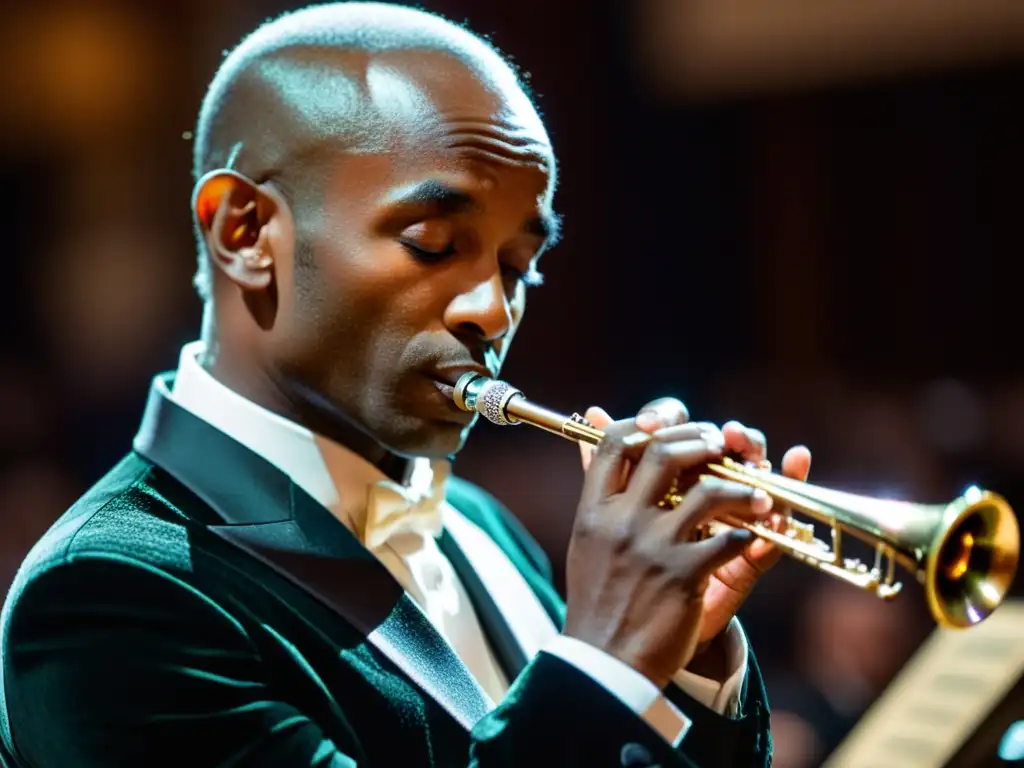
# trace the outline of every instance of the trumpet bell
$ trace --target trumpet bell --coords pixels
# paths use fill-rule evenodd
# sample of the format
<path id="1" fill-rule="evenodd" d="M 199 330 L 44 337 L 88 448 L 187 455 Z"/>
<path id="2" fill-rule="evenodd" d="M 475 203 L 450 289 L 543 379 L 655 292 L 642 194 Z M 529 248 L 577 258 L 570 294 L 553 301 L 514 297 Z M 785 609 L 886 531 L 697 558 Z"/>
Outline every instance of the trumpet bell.
<path id="1" fill-rule="evenodd" d="M 1020 543 L 1018 523 L 1012 509 L 1002 497 L 990 492 L 972 489 L 947 507 L 934 541 L 927 551 L 923 582 L 929 608 L 938 625 L 953 628 L 964 628 L 976 625 L 989 616 L 1003 601 L 1012 586 L 1018 565 Z"/>

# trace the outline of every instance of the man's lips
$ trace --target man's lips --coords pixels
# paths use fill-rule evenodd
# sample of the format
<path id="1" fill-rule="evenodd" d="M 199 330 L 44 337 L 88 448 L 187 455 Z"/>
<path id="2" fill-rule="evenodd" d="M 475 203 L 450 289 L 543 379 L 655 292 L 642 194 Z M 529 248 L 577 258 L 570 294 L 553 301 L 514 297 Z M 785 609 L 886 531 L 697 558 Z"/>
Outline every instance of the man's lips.
<path id="1" fill-rule="evenodd" d="M 450 388 L 453 390 L 461 377 L 468 373 L 475 373 L 483 377 L 493 378 L 494 374 L 489 369 L 484 366 L 473 364 L 466 365 L 450 366 L 435 369 L 428 374 L 432 378 L 439 384 Z"/>
<path id="2" fill-rule="evenodd" d="M 432 378 L 434 384 L 440 392 L 450 399 L 454 400 L 454 386 L 436 378 Z"/>
<path id="3" fill-rule="evenodd" d="M 463 365 L 455 365 L 436 368 L 427 374 L 437 389 L 444 397 L 450 410 L 457 413 L 461 417 L 472 416 L 463 409 L 457 406 L 455 400 L 455 388 L 459 380 L 468 373 L 493 378 L 494 374 L 486 367 L 476 364 L 467 364 Z"/>

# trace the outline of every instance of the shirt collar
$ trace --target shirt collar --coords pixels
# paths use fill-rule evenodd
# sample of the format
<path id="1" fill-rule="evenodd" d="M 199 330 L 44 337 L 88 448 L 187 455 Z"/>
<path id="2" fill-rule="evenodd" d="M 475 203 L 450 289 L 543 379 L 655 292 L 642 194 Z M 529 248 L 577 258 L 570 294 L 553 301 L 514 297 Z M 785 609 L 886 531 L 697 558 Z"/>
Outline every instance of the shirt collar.
<path id="1" fill-rule="evenodd" d="M 389 480 L 379 469 L 352 451 L 264 408 L 238 394 L 213 377 L 198 361 L 206 348 L 202 341 L 186 344 L 182 349 L 171 396 L 176 403 L 234 439 L 284 472 L 295 483 L 355 532 L 364 526 L 367 506 L 373 486 Z M 450 469 L 448 461 L 415 458 L 409 474 L 408 484 L 421 488 L 435 482 L 443 482 Z"/>

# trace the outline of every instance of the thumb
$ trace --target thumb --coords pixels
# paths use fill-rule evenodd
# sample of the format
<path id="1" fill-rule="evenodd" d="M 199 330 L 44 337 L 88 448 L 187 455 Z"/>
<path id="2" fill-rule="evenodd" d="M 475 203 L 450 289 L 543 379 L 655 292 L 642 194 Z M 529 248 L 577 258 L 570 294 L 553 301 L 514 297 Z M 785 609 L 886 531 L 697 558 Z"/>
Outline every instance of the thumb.
<path id="1" fill-rule="evenodd" d="M 742 554 L 744 550 L 756 537 L 750 532 L 741 528 L 735 528 L 712 536 L 693 545 L 697 550 L 698 558 L 702 563 L 701 568 L 703 573 L 710 574 Z"/>
<path id="2" fill-rule="evenodd" d="M 603 429 L 614 421 L 606 411 L 599 407 L 595 406 L 591 406 L 584 414 L 584 418 L 594 426 L 599 429 Z M 586 472 L 589 467 L 595 451 L 597 447 L 580 442 L 579 446 L 583 471 Z"/>

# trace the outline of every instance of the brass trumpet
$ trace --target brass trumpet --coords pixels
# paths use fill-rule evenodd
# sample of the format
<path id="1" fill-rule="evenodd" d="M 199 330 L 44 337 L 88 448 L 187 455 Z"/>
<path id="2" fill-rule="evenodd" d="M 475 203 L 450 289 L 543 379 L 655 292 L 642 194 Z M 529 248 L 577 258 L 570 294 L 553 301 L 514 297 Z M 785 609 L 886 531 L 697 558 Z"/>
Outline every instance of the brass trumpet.
<path id="1" fill-rule="evenodd" d="M 894 580 L 896 564 L 912 572 L 924 588 L 928 607 L 938 626 L 963 629 L 980 623 L 1000 605 L 1014 580 L 1021 546 L 1016 516 L 1006 500 L 994 493 L 973 487 L 949 504 L 929 505 L 871 498 L 808 484 L 726 458 L 719 463 L 709 464 L 707 470 L 714 475 L 766 491 L 777 504 L 799 511 L 831 529 L 831 545 L 815 537 L 813 525 L 786 518 L 786 530 L 779 532 L 760 524 L 739 523 L 735 524 L 776 545 L 790 557 L 889 601 L 899 593 L 902 585 Z M 573 441 L 598 445 L 605 435 L 578 414 L 566 416 L 529 401 L 521 391 L 504 382 L 469 372 L 460 378 L 452 396 L 458 408 L 476 412 L 497 425 L 529 424 Z M 876 548 L 872 567 L 841 555 L 844 532 Z M 709 535 L 731 527 L 717 520 L 708 526 Z"/>

